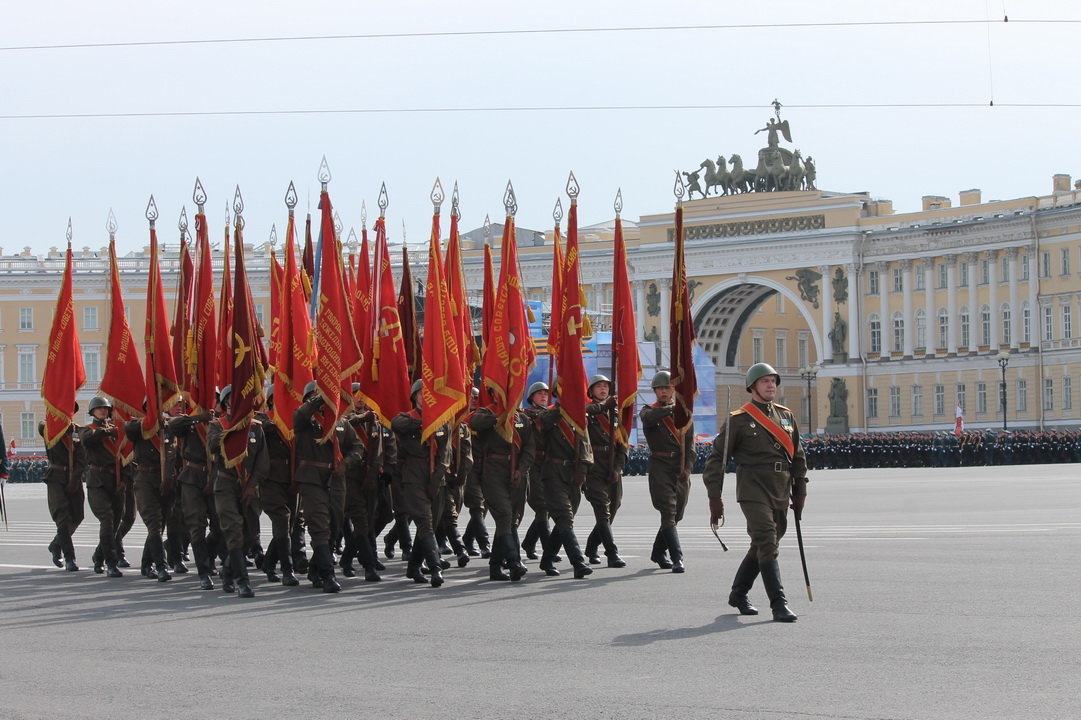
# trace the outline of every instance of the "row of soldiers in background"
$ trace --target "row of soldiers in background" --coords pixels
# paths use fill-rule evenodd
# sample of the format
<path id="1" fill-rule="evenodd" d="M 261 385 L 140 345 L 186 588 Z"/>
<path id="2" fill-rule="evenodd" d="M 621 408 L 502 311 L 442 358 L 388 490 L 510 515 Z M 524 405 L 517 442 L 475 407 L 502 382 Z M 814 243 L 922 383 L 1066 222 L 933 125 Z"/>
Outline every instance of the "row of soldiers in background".
<path id="1" fill-rule="evenodd" d="M 909 432 L 811 436 L 803 438 L 809 467 L 813 469 L 832 468 L 932 467 L 948 467 L 1081 462 L 1081 430 L 1010 431 L 1006 432 L 988 430 L 961 434 Z"/>
<path id="2" fill-rule="evenodd" d="M 313 381 L 305 388 L 304 401 L 294 418 L 292 446 L 267 414 L 273 403 L 272 391 L 243 439 L 246 452 L 241 462 L 226 462 L 228 439 L 230 387 L 222 388 L 215 411 L 182 414 L 180 403 L 161 419 L 163 433 L 144 435 L 142 419 L 115 425 L 109 400 L 96 396 L 90 404 L 91 423 L 72 427 L 48 452 L 48 503 L 58 533 L 49 547 L 56 566 L 78 571 L 71 536 L 82 521 L 84 497 L 99 522 L 99 541 L 93 555 L 94 571 L 118 578 L 129 565 L 122 542 L 137 509 L 148 531 L 140 563 L 142 575 L 163 583 L 188 571 L 186 561 L 193 556 L 201 590 L 214 590 L 217 575 L 225 592 L 254 596 L 247 568 L 256 566 L 271 581 L 294 587 L 305 565 L 312 585 L 329 593 L 341 590 L 334 569 L 356 576 L 355 560 L 363 566 L 365 580 L 378 582 L 385 567 L 376 556 L 377 538 L 387 527 L 384 554 L 393 559 L 397 545 L 407 561 L 406 578 L 438 587 L 451 563 L 440 556 L 453 553 L 462 568 L 476 555 L 488 558 L 491 581 L 520 580 L 526 573 L 520 550 L 534 560 L 541 545 L 540 570 L 558 576 L 559 552 L 564 550 L 577 578 L 588 577 L 603 548 L 609 567 L 625 567 L 610 529 L 622 499 L 623 449 L 615 443 L 617 404 L 606 376 L 593 376 L 588 387 L 588 439 L 573 432 L 541 382 L 529 388 L 527 406 L 515 415 L 511 441 L 496 432 L 496 416 L 473 397 L 467 422 L 444 426 L 422 441 L 418 381 L 412 388 L 414 410 L 395 416 L 388 431 L 360 401 L 342 421 L 323 416 L 324 402 Z M 682 572 L 682 556 L 673 524 L 682 518 L 688 492 L 684 486 L 666 521 L 665 511 L 652 558 L 660 567 Z M 574 533 L 573 520 L 584 492 L 596 518 L 583 552 Z M 258 532 L 261 512 L 271 518 L 272 538 L 264 553 Z M 527 502 L 536 518 L 521 541 L 517 533 Z M 134 445 L 132 462 L 124 464 L 119 457 L 122 437 Z M 654 424 L 671 413 L 671 402 L 642 408 L 659 415 Z M 466 507 L 470 513 L 464 536 L 459 536 L 458 515 Z M 490 539 L 483 519 L 490 511 L 497 525 Z M 305 528 L 314 554 L 309 562 L 302 550 Z M 678 482 L 688 485 L 688 460 Z"/>

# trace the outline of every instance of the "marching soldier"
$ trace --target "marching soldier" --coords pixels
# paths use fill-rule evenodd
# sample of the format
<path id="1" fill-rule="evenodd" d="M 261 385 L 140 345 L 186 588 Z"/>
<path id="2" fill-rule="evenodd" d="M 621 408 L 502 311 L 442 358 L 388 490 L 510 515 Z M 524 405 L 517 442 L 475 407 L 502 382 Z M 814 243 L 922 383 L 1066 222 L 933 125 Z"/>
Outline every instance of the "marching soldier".
<path id="1" fill-rule="evenodd" d="M 294 414 L 294 427 L 297 464 L 296 477 L 314 556 L 307 575 L 314 586 L 328 593 L 340 593 L 341 587 L 336 578 L 330 543 L 333 529 L 342 527 L 346 491 L 345 477 L 349 467 L 360 461 L 360 446 L 352 426 L 341 420 L 335 424 L 328 440 L 322 440 L 327 434 L 322 423 L 327 421 L 316 417 L 316 413 L 326 405 L 319 393 L 315 381 L 310 381 L 305 388 L 305 401 Z"/>
<path id="2" fill-rule="evenodd" d="M 620 557 L 613 537 L 611 525 L 621 504 L 623 492 L 622 471 L 627 457 L 625 448 L 616 440 L 617 398 L 610 395 L 610 381 L 605 375 L 595 375 L 590 380 L 588 392 L 591 402 L 586 406 L 589 436 L 594 462 L 590 467 L 584 488 L 585 494 L 593 509 L 596 523 L 587 540 L 585 554 L 591 564 L 600 564 L 597 554 L 598 546 L 604 546 L 608 568 L 623 568 L 627 563 Z"/>
<path id="3" fill-rule="evenodd" d="M 467 424 L 459 423 L 451 432 L 450 447 L 450 467 L 446 476 L 445 493 L 442 516 L 439 520 L 437 538 L 445 539 L 457 560 L 458 567 L 463 568 L 468 564 L 469 558 L 458 529 L 458 517 L 464 502 L 465 486 L 468 478 L 472 473 L 473 461 L 471 432 Z"/>
<path id="4" fill-rule="evenodd" d="M 662 517 L 650 559 L 664 569 L 671 569 L 673 573 L 684 573 L 683 555 L 677 529 L 678 522 L 682 520 L 690 491 L 690 474 L 695 458 L 693 425 L 681 436 L 674 422 L 674 392 L 669 371 L 659 371 L 651 382 L 658 401 L 642 408 L 639 415 L 650 451 L 648 470 L 648 481 L 651 501 Z"/>
<path id="5" fill-rule="evenodd" d="M 482 464 L 476 461 L 482 455 L 482 449 L 478 445 L 477 432 L 469 428 L 472 453 L 474 459 L 465 482 L 463 494 L 463 504 L 469 511 L 470 518 L 462 537 L 467 554 L 471 556 L 479 556 L 486 560 L 490 557 L 490 542 L 485 520 L 487 513 L 480 472 Z M 476 410 L 479 396 L 479 389 L 474 387 L 471 391 L 469 408 L 471 412 Z"/>
<path id="6" fill-rule="evenodd" d="M 209 481 L 209 467 L 206 441 L 207 433 L 207 424 L 213 417 L 213 411 L 208 410 L 200 413 L 180 415 L 169 420 L 168 431 L 178 442 L 181 465 L 177 480 L 180 490 L 180 500 L 185 527 L 190 541 L 201 590 L 213 590 L 214 559 L 220 535 L 218 528 L 218 518 L 212 497 L 213 486 Z M 208 522 L 211 533 L 207 534 Z"/>
<path id="7" fill-rule="evenodd" d="M 797 519 L 801 518 L 807 491 L 806 462 L 794 416 L 791 410 L 774 402 L 780 382 L 780 375 L 769 364 L 757 363 L 748 370 L 745 383 L 752 400 L 731 413 L 725 428 L 716 438 L 703 477 L 708 493 L 711 519 L 714 523 L 725 515 L 722 495 L 725 458 L 733 458 L 737 464 L 736 479 L 736 496 L 746 520 L 751 544 L 735 575 L 728 603 L 743 615 L 755 615 L 759 613 L 746 597 L 756 577 L 761 574 L 775 621 L 794 622 L 798 617 L 789 610 L 781 581 L 778 560 L 779 543 L 787 528 L 787 512 L 790 502 Z"/>
<path id="8" fill-rule="evenodd" d="M 163 475 L 162 453 L 159 449 L 159 442 L 165 444 L 166 454 L 172 439 L 164 436 L 148 439 L 143 436 L 141 419 L 135 417 L 124 424 L 124 433 L 134 448 L 134 492 L 136 505 L 147 531 L 143 552 L 143 576 L 165 582 L 172 579 L 167 566 L 163 536 L 166 514 L 171 508 L 165 497 L 165 479 Z"/>
<path id="9" fill-rule="evenodd" d="M 434 524 L 442 515 L 443 487 L 450 464 L 450 427 L 445 425 L 438 430 L 425 442 L 421 442 L 422 419 L 417 399 L 423 384 L 418 379 L 411 387 L 411 399 L 414 404 L 413 410 L 397 414 L 392 421 L 392 428 L 397 437 L 403 511 L 416 525 L 412 551 L 409 555 L 406 576 L 418 583 L 425 582 L 421 567 L 425 562 L 430 572 L 431 587 L 440 587 L 444 581 L 441 572 L 443 565 L 436 542 Z"/>
<path id="10" fill-rule="evenodd" d="M 261 422 L 266 443 L 269 464 L 267 477 L 259 484 L 259 497 L 261 510 L 271 520 L 272 538 L 266 550 L 260 569 L 265 573 L 269 582 L 280 582 L 284 586 L 298 586 L 299 582 L 294 573 L 290 532 L 297 495 L 293 480 L 292 446 L 268 414 L 273 411 L 273 384 L 267 388 L 266 411 L 256 411 L 255 418 Z M 281 575 L 275 571 L 280 560 Z"/>
<path id="11" fill-rule="evenodd" d="M 91 510 L 99 522 L 99 542 L 94 554 L 94 571 L 99 574 L 105 571 L 108 577 L 121 577 L 122 573 L 118 570 L 117 533 L 122 518 L 125 489 L 120 471 L 120 461 L 118 457 L 118 429 L 112 419 L 112 406 L 106 397 L 96 396 L 90 400 L 89 413 L 93 419 L 90 424 L 80 429 L 80 439 L 86 453 L 87 465 L 85 474 L 88 498 Z"/>
<path id="12" fill-rule="evenodd" d="M 526 568 L 522 562 L 516 533 L 524 512 L 530 472 L 534 456 L 534 434 L 531 421 L 521 411 L 517 411 L 513 420 L 513 437 L 509 443 L 496 429 L 498 418 L 489 407 L 476 408 L 469 418 L 469 427 L 476 435 L 474 464 L 478 467 L 485 501 L 496 525 L 489 558 L 489 579 L 495 581 L 519 581 L 526 573 Z M 511 571 L 509 575 L 503 572 L 504 565 Z"/>
<path id="13" fill-rule="evenodd" d="M 370 512 L 374 510 L 378 468 L 374 461 L 372 434 L 374 415 L 361 400 L 354 400 L 354 410 L 347 418 L 357 437 L 359 444 L 363 449 L 364 462 L 358 462 L 348 468 L 346 475 L 346 493 L 345 516 L 350 522 L 351 530 L 346 534 L 344 548 L 339 562 L 344 577 L 353 577 L 357 574 L 352 562 L 354 558 L 358 559 L 365 570 L 365 581 L 378 582 L 382 579 L 377 572 L 375 550 L 370 531 L 374 526 Z M 359 383 L 353 383 L 354 394 L 359 388 Z"/>
<path id="14" fill-rule="evenodd" d="M 77 571 L 72 535 L 82 522 L 85 513 L 84 504 L 85 498 L 82 481 L 86 463 L 84 448 L 80 440 L 79 427 L 73 422 L 59 441 L 46 450 L 49 465 L 44 478 L 50 515 L 57 529 L 56 535 L 49 546 L 53 563 L 58 567 L 63 567 L 68 571 Z M 38 432 L 44 439 L 45 425 L 44 420 L 38 424 Z M 74 411 L 78 412 L 77 402 Z M 4 449 L 0 447 L 0 455 Z"/>
<path id="15" fill-rule="evenodd" d="M 526 553 L 527 558 L 533 560 L 538 559 L 536 548 L 539 541 L 542 551 L 550 538 L 549 515 L 545 499 L 545 489 L 543 479 L 544 467 L 547 457 L 547 434 L 538 431 L 540 414 L 547 410 L 550 399 L 550 388 L 545 382 L 537 381 L 530 386 L 526 395 L 526 404 L 522 411 L 534 422 L 534 453 L 532 466 L 529 470 L 529 480 L 527 496 L 528 505 L 534 512 L 534 519 L 528 528 L 521 547 Z M 561 562 L 562 558 L 557 554 L 553 559 L 554 563 Z"/>

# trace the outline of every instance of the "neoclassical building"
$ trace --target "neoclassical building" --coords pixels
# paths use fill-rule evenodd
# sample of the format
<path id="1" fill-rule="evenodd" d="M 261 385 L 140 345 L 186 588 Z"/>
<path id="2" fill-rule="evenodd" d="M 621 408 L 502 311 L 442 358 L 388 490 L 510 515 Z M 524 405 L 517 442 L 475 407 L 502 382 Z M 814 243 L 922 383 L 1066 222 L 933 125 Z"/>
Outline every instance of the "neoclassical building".
<path id="1" fill-rule="evenodd" d="M 1050 427 L 1080 424 L 1074 394 L 1081 368 L 1081 193 L 1066 175 L 1054 175 L 1050 194 L 985 203 L 977 189 L 960 193 L 956 204 L 946 197 L 926 196 L 920 212 L 893 214 L 891 203 L 865 194 L 822 191 L 753 192 L 685 201 L 686 260 L 698 341 L 716 365 L 717 404 L 720 411 L 744 402 L 743 375 L 753 362 L 768 361 L 783 374 L 782 401 L 797 410 L 803 427 L 815 431 L 952 430 L 956 406 L 961 405 L 968 427 Z M 47 339 L 64 257 L 57 249 L 38 257 L 27 249 L 17 255 L 0 252 L 0 417 L 6 438 L 22 449 L 41 448 L 35 425 L 43 412 L 39 392 Z M 670 210 L 624 222 L 640 338 L 662 367 L 666 362 L 675 214 Z M 88 381 L 79 399 L 84 409 L 104 371 L 109 312 L 107 250 L 76 250 L 75 304 Z M 611 310 L 613 221 L 580 228 L 582 280 L 595 328 L 605 330 Z M 550 302 L 552 232 L 518 229 L 523 282 L 528 299 Z M 127 313 L 136 337 L 142 337 L 148 260 L 145 250 L 120 259 Z M 249 247 L 246 261 L 258 318 L 269 326 L 269 244 Z M 479 303 L 485 233 L 479 228 L 465 234 L 467 279 L 472 300 Z M 175 301 L 178 245 L 167 245 L 161 261 L 168 305 Z M 411 265 L 422 277 L 427 250 L 418 249 Z M 491 230 L 491 242 L 498 245 L 501 228 Z M 1005 418 L 1001 394 L 1005 364 Z M 642 386 L 648 400 L 648 376 Z"/>

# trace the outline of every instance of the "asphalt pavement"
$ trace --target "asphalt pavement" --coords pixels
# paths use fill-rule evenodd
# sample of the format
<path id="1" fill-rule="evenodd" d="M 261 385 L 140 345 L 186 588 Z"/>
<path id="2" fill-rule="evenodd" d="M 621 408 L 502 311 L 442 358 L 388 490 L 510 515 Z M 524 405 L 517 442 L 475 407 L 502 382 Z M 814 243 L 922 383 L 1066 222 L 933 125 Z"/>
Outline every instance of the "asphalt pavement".
<path id="1" fill-rule="evenodd" d="M 82 571 L 70 574 L 51 566 L 46 546 L 53 533 L 42 486 L 6 485 L 10 527 L 0 530 L 0 718 L 259 718 L 286 714 L 302 718 L 644 718 L 929 720 L 1081 717 L 1078 552 L 1081 548 L 1081 475 L 1078 464 L 1016 467 L 818 471 L 812 473 L 803 527 L 814 602 L 807 601 L 793 526 L 781 545 L 781 570 L 796 624 L 772 623 L 760 582 L 750 596 L 764 614 L 740 618 L 724 601 L 747 542 L 731 484 L 725 490 L 730 520 L 720 533 L 732 551 L 724 553 L 709 529 L 704 488 L 696 475 L 689 510 L 680 528 L 688 570 L 682 576 L 661 570 L 647 560 L 658 522 L 643 478 L 629 478 L 614 529 L 627 568 L 598 567 L 590 578 L 544 577 L 532 561 L 522 583 L 489 583 L 484 560 L 446 571 L 447 584 L 437 590 L 407 581 L 400 558 L 389 562 L 381 584 L 346 578 L 341 595 L 271 585 L 254 572 L 255 599 L 198 590 L 194 573 L 161 584 L 143 579 L 134 568 L 115 580 L 89 570 L 97 523 L 89 512 L 74 541 Z M 138 519 L 125 545 L 137 560 L 144 535 Z M 593 520 L 585 502 L 576 529 L 583 544 Z"/>

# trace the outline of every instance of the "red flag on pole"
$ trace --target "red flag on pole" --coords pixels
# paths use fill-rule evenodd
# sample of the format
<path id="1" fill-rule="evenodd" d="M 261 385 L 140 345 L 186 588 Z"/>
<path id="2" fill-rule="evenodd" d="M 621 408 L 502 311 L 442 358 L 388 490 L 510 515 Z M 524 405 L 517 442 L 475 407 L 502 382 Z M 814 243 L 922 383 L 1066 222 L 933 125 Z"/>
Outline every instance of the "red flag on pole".
<path id="1" fill-rule="evenodd" d="M 619 420 L 615 439 L 624 446 L 628 445 L 629 432 L 634 420 L 638 382 L 642 375 L 642 369 L 637 347 L 636 324 L 631 287 L 629 279 L 626 250 L 619 213 L 622 207 L 621 191 L 616 200 L 614 251 L 612 347 L 613 381 L 612 393 L 617 397 L 619 404 Z"/>
<path id="2" fill-rule="evenodd" d="M 375 291 L 372 280 L 372 272 L 369 247 L 368 232 L 365 221 L 362 231 L 362 239 L 354 288 L 353 317 L 354 333 L 356 337 L 359 352 L 362 358 L 366 358 L 371 354 L 374 330 L 372 302 Z"/>
<path id="3" fill-rule="evenodd" d="M 266 362 L 250 292 L 244 260 L 242 204 L 238 187 L 236 196 L 235 237 L 235 259 L 232 336 L 228 355 L 231 359 L 231 372 L 229 383 L 232 387 L 228 402 L 229 406 L 227 419 L 223 419 L 222 457 L 227 468 L 238 467 L 247 456 L 249 431 L 258 399 L 263 391 Z"/>
<path id="4" fill-rule="evenodd" d="M 695 333 L 691 314 L 684 253 L 683 208 L 680 201 L 675 210 L 675 248 L 670 317 L 670 371 L 675 392 L 674 424 L 682 434 L 687 431 L 693 420 L 694 400 L 698 393 L 693 353 Z"/>
<path id="5" fill-rule="evenodd" d="M 171 331 L 173 363 L 181 395 L 189 394 L 189 379 L 187 375 L 187 343 L 189 339 L 192 286 L 194 270 L 192 260 L 185 239 L 187 227 L 187 218 L 185 209 L 180 222 L 180 268 L 174 310 L 174 318 Z"/>
<path id="6" fill-rule="evenodd" d="M 502 241 L 501 265 L 491 328 L 490 342 L 485 351 L 482 373 L 483 381 L 492 398 L 492 409 L 497 418 L 496 430 L 509 443 L 513 438 L 513 419 L 525 393 L 529 374 L 535 362 L 535 349 L 530 333 L 520 279 L 513 216 L 516 205 L 512 186 L 509 182 L 504 200 L 507 210 Z"/>
<path id="7" fill-rule="evenodd" d="M 420 400 L 422 424 L 421 441 L 425 441 L 445 424 L 455 419 L 466 406 L 466 384 L 462 359 L 459 353 L 458 336 L 462 329 L 453 316 L 452 300 L 444 274 L 443 260 L 440 250 L 439 205 L 437 200 L 432 223 L 426 285 L 423 341 L 421 357 L 422 390 Z M 442 201 L 442 190 L 437 179 L 438 199 Z"/>
<path id="8" fill-rule="evenodd" d="M 284 274 L 283 267 L 279 262 L 272 246 L 271 251 L 270 265 L 271 275 L 270 279 L 271 289 L 271 326 L 268 353 L 269 368 L 273 370 L 277 368 L 282 350 L 281 327 L 281 310 L 282 306 Z"/>
<path id="9" fill-rule="evenodd" d="M 47 447 L 53 447 L 69 429 L 75 412 L 76 394 L 86 379 L 74 314 L 72 278 L 73 260 L 71 245 L 71 226 L 69 220 L 68 233 L 68 245 L 65 258 L 65 268 L 50 331 L 48 349 L 41 388 L 41 393 L 46 405 L 45 430 L 45 442 Z"/>
<path id="10" fill-rule="evenodd" d="M 313 381 L 314 349 L 307 298 L 304 289 L 301 269 L 298 265 L 296 249 L 294 209 L 296 198 L 292 183 L 285 199 L 290 210 L 286 232 L 285 263 L 283 271 L 282 298 L 283 310 L 280 327 L 282 346 L 274 378 L 274 409 L 272 419 L 287 439 L 292 439 L 294 413 L 303 401 L 303 391 L 308 382 Z"/>
<path id="11" fill-rule="evenodd" d="M 371 353 L 365 357 L 360 378 L 360 396 L 376 415 L 387 428 L 395 415 L 411 410 L 410 393 L 410 382 L 403 339 L 402 324 L 399 315 L 385 227 L 385 217 L 379 216 L 375 226 L 373 303 L 375 331 Z"/>
<path id="12" fill-rule="evenodd" d="M 142 424 L 143 439 L 153 439 L 157 444 L 161 440 L 161 412 L 180 398 L 176 371 L 174 367 L 168 320 L 160 271 L 160 262 L 155 225 L 158 212 L 152 196 L 147 211 L 147 217 L 150 222 L 150 268 L 148 280 L 146 320 L 144 342 L 145 351 L 146 409 Z"/>
<path id="13" fill-rule="evenodd" d="M 199 208 L 196 215 L 197 265 L 194 290 L 194 308 L 189 355 L 190 400 L 196 412 L 206 412 L 214 407 L 218 368 L 218 353 L 219 343 L 217 310 L 215 304 L 212 258 L 207 221 L 202 207 L 206 197 L 197 179 L 196 198 Z M 229 269 L 225 265 L 223 275 L 228 276 Z"/>
<path id="14" fill-rule="evenodd" d="M 484 243 L 484 277 L 482 289 L 482 324 L 481 333 L 482 343 L 486 352 L 489 344 L 495 306 L 495 286 L 494 265 L 491 246 L 489 242 Z"/>
<path id="15" fill-rule="evenodd" d="M 582 314 L 579 251 L 577 229 L 577 201 L 578 187 L 572 172 L 567 187 L 571 202 L 568 218 L 568 231 L 561 283 L 559 337 L 557 348 L 557 370 L 555 393 L 560 400 L 559 404 L 562 417 L 580 435 L 586 435 L 587 386 L 582 351 L 582 343 L 584 324 Z"/>
<path id="16" fill-rule="evenodd" d="M 142 404 L 146 394 L 145 384 L 132 380 L 144 377 L 143 369 L 125 311 L 113 233 L 110 233 L 110 321 L 105 370 L 100 386 L 101 392 L 112 400 L 115 412 L 124 413 L 128 418 L 143 416 Z"/>
<path id="17" fill-rule="evenodd" d="M 307 212 L 305 227 L 305 242 L 303 250 L 303 258 L 302 267 L 306 280 L 305 285 L 309 303 L 311 298 L 312 286 L 315 273 L 315 269 L 314 248 L 312 236 L 312 222 L 311 213 Z"/>
<path id="18" fill-rule="evenodd" d="M 230 383 L 232 374 L 232 358 L 228 355 L 232 340 L 233 308 L 234 298 L 231 281 L 229 228 L 227 222 L 225 235 L 223 268 L 219 298 L 218 339 L 217 344 L 215 382 L 218 389 Z"/>
<path id="19" fill-rule="evenodd" d="M 449 295 L 463 371 L 464 390 L 468 395 L 473 385 L 473 377 L 480 358 L 473 331 L 472 316 L 467 300 L 467 294 L 461 252 L 461 246 L 458 226 L 457 187 L 456 185 L 452 210 L 449 242 L 445 262 L 445 276 Z"/>
<path id="20" fill-rule="evenodd" d="M 398 308 L 410 381 L 414 381 L 420 377 L 420 366 L 419 357 L 421 349 L 414 288 L 407 247 L 403 243 L 403 266 L 401 283 L 399 287 Z"/>
<path id="21" fill-rule="evenodd" d="M 562 250 L 562 241 L 559 221 L 562 216 L 562 208 L 561 203 L 558 199 L 554 213 L 556 220 L 554 231 L 553 248 L 552 287 L 548 342 L 547 340 L 549 360 L 548 384 L 553 385 L 554 373 L 559 344 L 560 332 L 563 324 L 562 317 L 564 258 Z"/>

